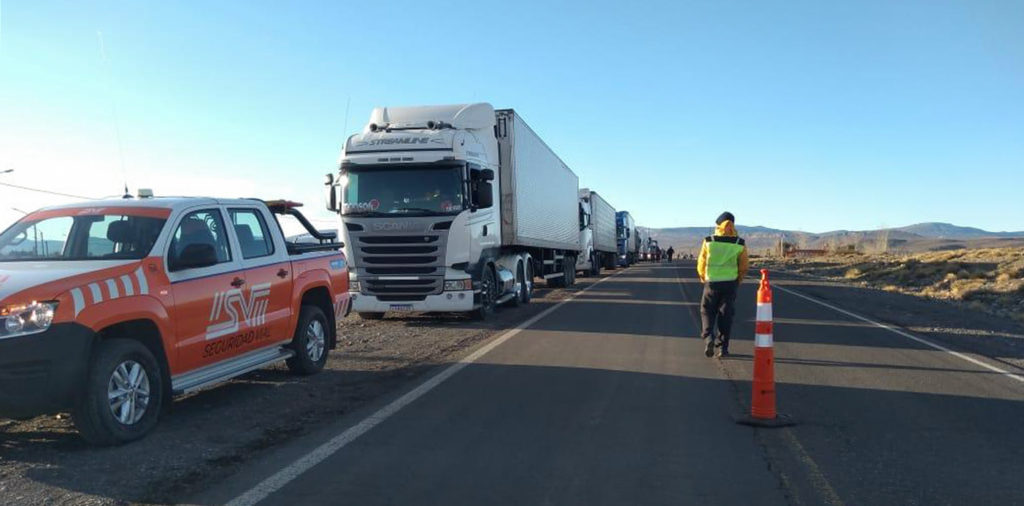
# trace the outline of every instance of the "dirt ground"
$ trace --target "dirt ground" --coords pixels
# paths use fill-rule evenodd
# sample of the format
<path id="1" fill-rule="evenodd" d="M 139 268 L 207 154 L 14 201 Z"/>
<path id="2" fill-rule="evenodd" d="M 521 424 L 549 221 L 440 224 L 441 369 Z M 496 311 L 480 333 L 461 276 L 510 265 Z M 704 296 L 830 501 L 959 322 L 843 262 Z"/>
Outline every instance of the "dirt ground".
<path id="1" fill-rule="evenodd" d="M 1024 248 L 991 248 L 982 249 L 933 252 L 910 255 L 843 255 L 798 259 L 759 259 L 764 265 L 866 287 L 948 301 L 973 311 L 1024 322 Z"/>
<path id="2" fill-rule="evenodd" d="M 409 383 L 439 365 L 458 360 L 495 333 L 513 327 L 588 285 L 594 278 L 581 278 L 574 289 L 547 290 L 540 286 L 532 303 L 524 307 L 501 309 L 493 319 L 480 323 L 459 316 L 411 315 L 370 322 L 353 315 L 340 323 L 339 346 L 320 375 L 302 378 L 289 375 L 284 364 L 249 374 L 214 388 L 177 399 L 171 412 L 148 438 L 121 447 L 97 448 L 88 446 L 77 435 L 67 415 L 38 417 L 27 421 L 0 420 L 0 504 L 119 504 L 172 502 L 238 471 L 249 459 L 274 446 L 317 429 L 336 418 Z"/>
<path id="3" fill-rule="evenodd" d="M 795 263 L 753 259 L 751 277 L 761 268 L 766 268 L 775 273 L 772 277 L 781 285 L 786 286 L 786 279 L 798 280 L 793 288 L 804 294 L 812 296 L 874 320 L 902 328 L 955 350 L 979 354 L 1004 365 L 1016 373 L 1024 372 L 1024 322 L 1005 314 L 979 309 L 976 305 L 953 299 L 929 297 L 913 292 L 879 288 L 868 283 L 849 280 L 841 275 L 845 267 L 815 259 Z M 806 272 L 825 272 L 827 275 L 813 275 Z"/>

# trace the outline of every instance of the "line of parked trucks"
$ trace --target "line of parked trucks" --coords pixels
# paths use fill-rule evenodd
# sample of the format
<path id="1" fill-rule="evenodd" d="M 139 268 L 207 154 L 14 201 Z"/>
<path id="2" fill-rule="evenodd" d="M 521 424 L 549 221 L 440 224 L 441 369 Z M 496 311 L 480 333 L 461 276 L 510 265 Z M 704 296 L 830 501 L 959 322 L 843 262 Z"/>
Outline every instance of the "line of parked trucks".
<path id="1" fill-rule="evenodd" d="M 489 103 L 416 107 L 383 107 L 375 109 L 363 131 L 348 138 L 341 155 L 339 173 L 326 176 L 328 208 L 340 215 L 340 232 L 349 261 L 353 310 L 366 319 L 379 319 L 388 311 L 463 312 L 485 319 L 500 304 L 520 305 L 530 302 L 536 281 L 543 280 L 549 287 L 573 286 L 578 273 L 594 276 L 604 269 L 630 265 L 642 259 L 642 250 L 648 238 L 627 211 L 618 211 L 595 190 L 579 187 L 579 178 L 561 159 L 512 109 L 495 110 Z"/>
<path id="2" fill-rule="evenodd" d="M 68 410 L 84 438 L 97 444 L 117 444 L 140 438 L 152 430 L 174 396 L 198 390 L 272 363 L 285 362 L 296 375 L 320 372 L 337 342 L 337 321 L 353 310 L 368 319 L 381 318 L 388 311 L 459 312 L 486 319 L 498 305 L 530 303 L 536 280 L 554 287 L 572 286 L 578 273 L 590 274 L 640 261 L 651 240 L 627 211 L 618 211 L 594 190 L 579 187 L 578 177 L 513 110 L 481 104 L 375 109 L 366 128 L 346 141 L 337 174 L 327 175 L 326 205 L 340 217 L 340 236 L 316 230 L 292 202 L 192 197 L 160 198 L 141 192 L 139 198 L 96 201 L 41 209 L 29 214 L 0 234 L 0 417 L 21 418 Z M 280 220 L 295 219 L 307 230 L 311 245 L 287 241 Z"/>

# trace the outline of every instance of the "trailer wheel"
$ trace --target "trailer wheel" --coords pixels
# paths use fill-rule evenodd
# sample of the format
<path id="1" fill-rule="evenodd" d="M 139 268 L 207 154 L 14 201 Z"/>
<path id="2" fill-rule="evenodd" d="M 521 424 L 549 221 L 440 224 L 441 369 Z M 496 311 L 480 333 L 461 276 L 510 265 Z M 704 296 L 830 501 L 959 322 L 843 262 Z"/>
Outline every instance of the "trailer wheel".
<path id="1" fill-rule="evenodd" d="M 480 306 L 472 311 L 472 316 L 475 320 L 482 321 L 490 317 L 495 311 L 496 290 L 497 288 L 493 269 L 488 266 L 483 269 L 481 280 Z"/>
<path id="2" fill-rule="evenodd" d="M 575 261 L 575 257 L 567 257 L 569 261 L 566 263 L 565 276 L 565 288 L 572 287 L 575 283 L 576 278 Z"/>
<path id="3" fill-rule="evenodd" d="M 508 305 L 512 307 L 518 307 L 522 302 L 522 293 L 525 282 L 522 261 L 517 264 L 515 275 L 515 284 L 519 286 L 516 296 L 509 300 Z"/>
<path id="4" fill-rule="evenodd" d="M 525 275 L 520 298 L 523 304 L 528 304 L 532 299 L 532 294 L 534 286 L 533 280 L 534 278 L 534 272 L 532 262 L 528 262 L 524 267 Z"/>

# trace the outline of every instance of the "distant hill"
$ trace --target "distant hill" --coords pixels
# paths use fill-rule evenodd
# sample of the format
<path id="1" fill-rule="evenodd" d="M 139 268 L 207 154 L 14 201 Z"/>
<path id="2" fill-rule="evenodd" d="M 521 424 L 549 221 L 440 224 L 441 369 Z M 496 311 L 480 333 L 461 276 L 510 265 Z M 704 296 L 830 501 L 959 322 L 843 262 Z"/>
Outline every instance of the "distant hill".
<path id="1" fill-rule="evenodd" d="M 985 247 L 1012 246 L 1024 246 L 1024 232 L 990 232 L 978 228 L 958 226 L 946 223 L 922 223 L 903 227 L 864 231 L 839 230 L 821 233 L 783 230 L 760 226 L 738 226 L 738 231 L 754 253 L 763 253 L 770 249 L 777 249 L 781 240 L 801 248 L 817 249 L 853 246 L 859 251 L 871 252 L 884 250 L 913 252 Z M 662 247 L 672 246 L 685 253 L 699 250 L 702 239 L 713 232 L 713 226 L 701 227 L 680 227 L 651 229 L 651 233 Z"/>
<path id="2" fill-rule="evenodd" d="M 898 230 L 926 237 L 945 239 L 960 239 L 994 237 L 1024 237 L 1024 232 L 991 232 L 977 228 L 956 226 L 948 223 L 931 222 L 929 223 L 922 223 L 899 228 L 895 230 Z"/>

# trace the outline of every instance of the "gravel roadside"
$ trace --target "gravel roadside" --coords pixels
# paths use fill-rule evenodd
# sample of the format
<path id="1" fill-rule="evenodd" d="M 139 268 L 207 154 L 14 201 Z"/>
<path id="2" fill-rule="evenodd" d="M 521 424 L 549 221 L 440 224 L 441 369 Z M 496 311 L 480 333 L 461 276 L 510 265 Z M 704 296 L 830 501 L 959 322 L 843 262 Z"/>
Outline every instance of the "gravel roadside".
<path id="1" fill-rule="evenodd" d="M 498 332 L 513 327 L 591 284 L 596 278 L 581 278 L 573 289 L 538 289 L 531 305 L 501 310 L 488 322 L 475 322 L 459 316 L 418 315 L 392 316 L 380 321 L 365 321 L 354 315 L 339 323 L 339 347 L 331 355 L 325 371 L 306 379 L 289 375 L 283 365 L 254 372 L 208 390 L 175 400 L 172 411 L 152 435 L 138 442 L 115 448 L 90 448 L 77 435 L 67 415 L 38 417 L 27 421 L 0 420 L 0 504 L 99 504 L 167 503 L 192 494 L 239 470 L 248 460 L 277 445 L 320 428 L 336 418 L 410 382 L 438 366 L 460 359 Z"/>

